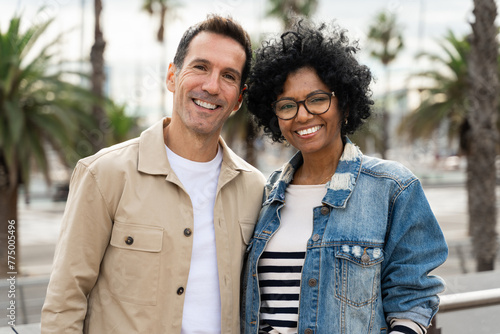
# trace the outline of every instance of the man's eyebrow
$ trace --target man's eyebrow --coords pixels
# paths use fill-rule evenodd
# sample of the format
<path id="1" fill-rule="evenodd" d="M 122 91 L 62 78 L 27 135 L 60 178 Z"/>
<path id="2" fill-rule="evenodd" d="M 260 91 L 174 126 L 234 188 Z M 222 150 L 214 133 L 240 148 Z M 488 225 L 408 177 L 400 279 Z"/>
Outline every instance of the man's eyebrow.
<path id="1" fill-rule="evenodd" d="M 200 63 L 208 65 L 212 64 L 211 63 L 209 60 L 202 58 L 196 58 L 189 62 L 191 63 L 188 64 Z M 231 67 L 228 67 L 223 70 L 230 72 L 239 77 L 242 75 L 240 71 Z"/>

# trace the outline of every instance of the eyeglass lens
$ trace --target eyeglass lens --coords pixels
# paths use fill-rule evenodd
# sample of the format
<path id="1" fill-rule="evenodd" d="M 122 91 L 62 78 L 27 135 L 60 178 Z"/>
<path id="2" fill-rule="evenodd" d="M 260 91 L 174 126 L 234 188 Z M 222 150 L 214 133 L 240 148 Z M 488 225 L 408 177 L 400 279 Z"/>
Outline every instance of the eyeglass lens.
<path id="1" fill-rule="evenodd" d="M 307 111 L 312 114 L 321 114 L 325 112 L 329 109 L 331 100 L 331 94 L 323 93 L 318 93 L 310 96 L 306 99 L 302 101 L 297 101 L 290 99 L 284 99 L 280 100 L 275 103 L 275 112 L 277 116 L 283 119 L 289 119 L 294 118 L 297 112 L 299 104 L 302 103 L 304 104 Z"/>

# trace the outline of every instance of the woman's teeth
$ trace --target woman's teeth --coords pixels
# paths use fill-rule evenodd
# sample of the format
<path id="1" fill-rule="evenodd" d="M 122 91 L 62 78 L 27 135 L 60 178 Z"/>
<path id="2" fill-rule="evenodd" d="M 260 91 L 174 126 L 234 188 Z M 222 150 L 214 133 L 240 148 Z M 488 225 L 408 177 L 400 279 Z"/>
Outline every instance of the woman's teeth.
<path id="1" fill-rule="evenodd" d="M 318 131 L 321 127 L 322 126 L 316 126 L 306 129 L 297 131 L 298 134 L 303 136 L 304 135 L 310 134 Z"/>

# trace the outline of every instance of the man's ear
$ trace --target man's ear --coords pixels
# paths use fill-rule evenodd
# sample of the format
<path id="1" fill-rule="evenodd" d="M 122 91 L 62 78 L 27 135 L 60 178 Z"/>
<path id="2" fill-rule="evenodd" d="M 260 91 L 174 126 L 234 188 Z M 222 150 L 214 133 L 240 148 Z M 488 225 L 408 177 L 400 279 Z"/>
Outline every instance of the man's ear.
<path id="1" fill-rule="evenodd" d="M 241 106 L 243 99 L 243 95 L 244 93 L 247 89 L 247 85 L 245 84 L 240 93 L 239 98 L 238 96 L 238 101 L 233 110 L 233 112 L 239 110 L 239 109 Z"/>
<path id="2" fill-rule="evenodd" d="M 175 82 L 176 74 L 175 76 L 176 70 L 176 66 L 172 63 L 170 63 L 168 68 L 166 82 L 168 90 L 172 92 L 175 92 Z"/>

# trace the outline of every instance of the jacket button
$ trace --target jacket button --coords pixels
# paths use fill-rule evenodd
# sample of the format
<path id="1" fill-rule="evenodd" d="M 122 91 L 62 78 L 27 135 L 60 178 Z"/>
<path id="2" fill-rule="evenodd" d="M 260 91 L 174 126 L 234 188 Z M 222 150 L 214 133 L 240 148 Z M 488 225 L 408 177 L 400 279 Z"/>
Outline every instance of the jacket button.
<path id="1" fill-rule="evenodd" d="M 366 254 L 366 252 L 361 256 L 361 260 L 363 264 L 365 264 L 369 263 L 370 259 L 369 255 Z"/>
<path id="2" fill-rule="evenodd" d="M 184 231 L 184 235 L 187 237 L 191 236 L 192 234 L 192 232 L 190 228 L 186 228 Z"/>
<path id="3" fill-rule="evenodd" d="M 308 328 L 304 330 L 304 334 L 313 334 L 313 330 L 309 328 Z"/>
<path id="4" fill-rule="evenodd" d="M 329 214 L 330 210 L 328 206 L 323 206 L 320 210 L 320 211 L 322 215 L 326 215 Z"/>
<path id="5" fill-rule="evenodd" d="M 177 294 L 180 295 L 182 295 L 184 291 L 184 288 L 183 287 L 179 287 L 177 290 Z"/>
<path id="6" fill-rule="evenodd" d="M 133 237 L 129 236 L 125 239 L 125 243 L 128 245 L 132 245 L 134 241 Z"/>
<path id="7" fill-rule="evenodd" d="M 318 234 L 314 234 L 312 238 L 313 241 L 318 241 L 320 237 Z"/>
<path id="8" fill-rule="evenodd" d="M 310 280 L 309 278 L 308 285 L 311 287 L 315 287 L 317 284 L 317 280 L 313 278 L 311 278 Z"/>

